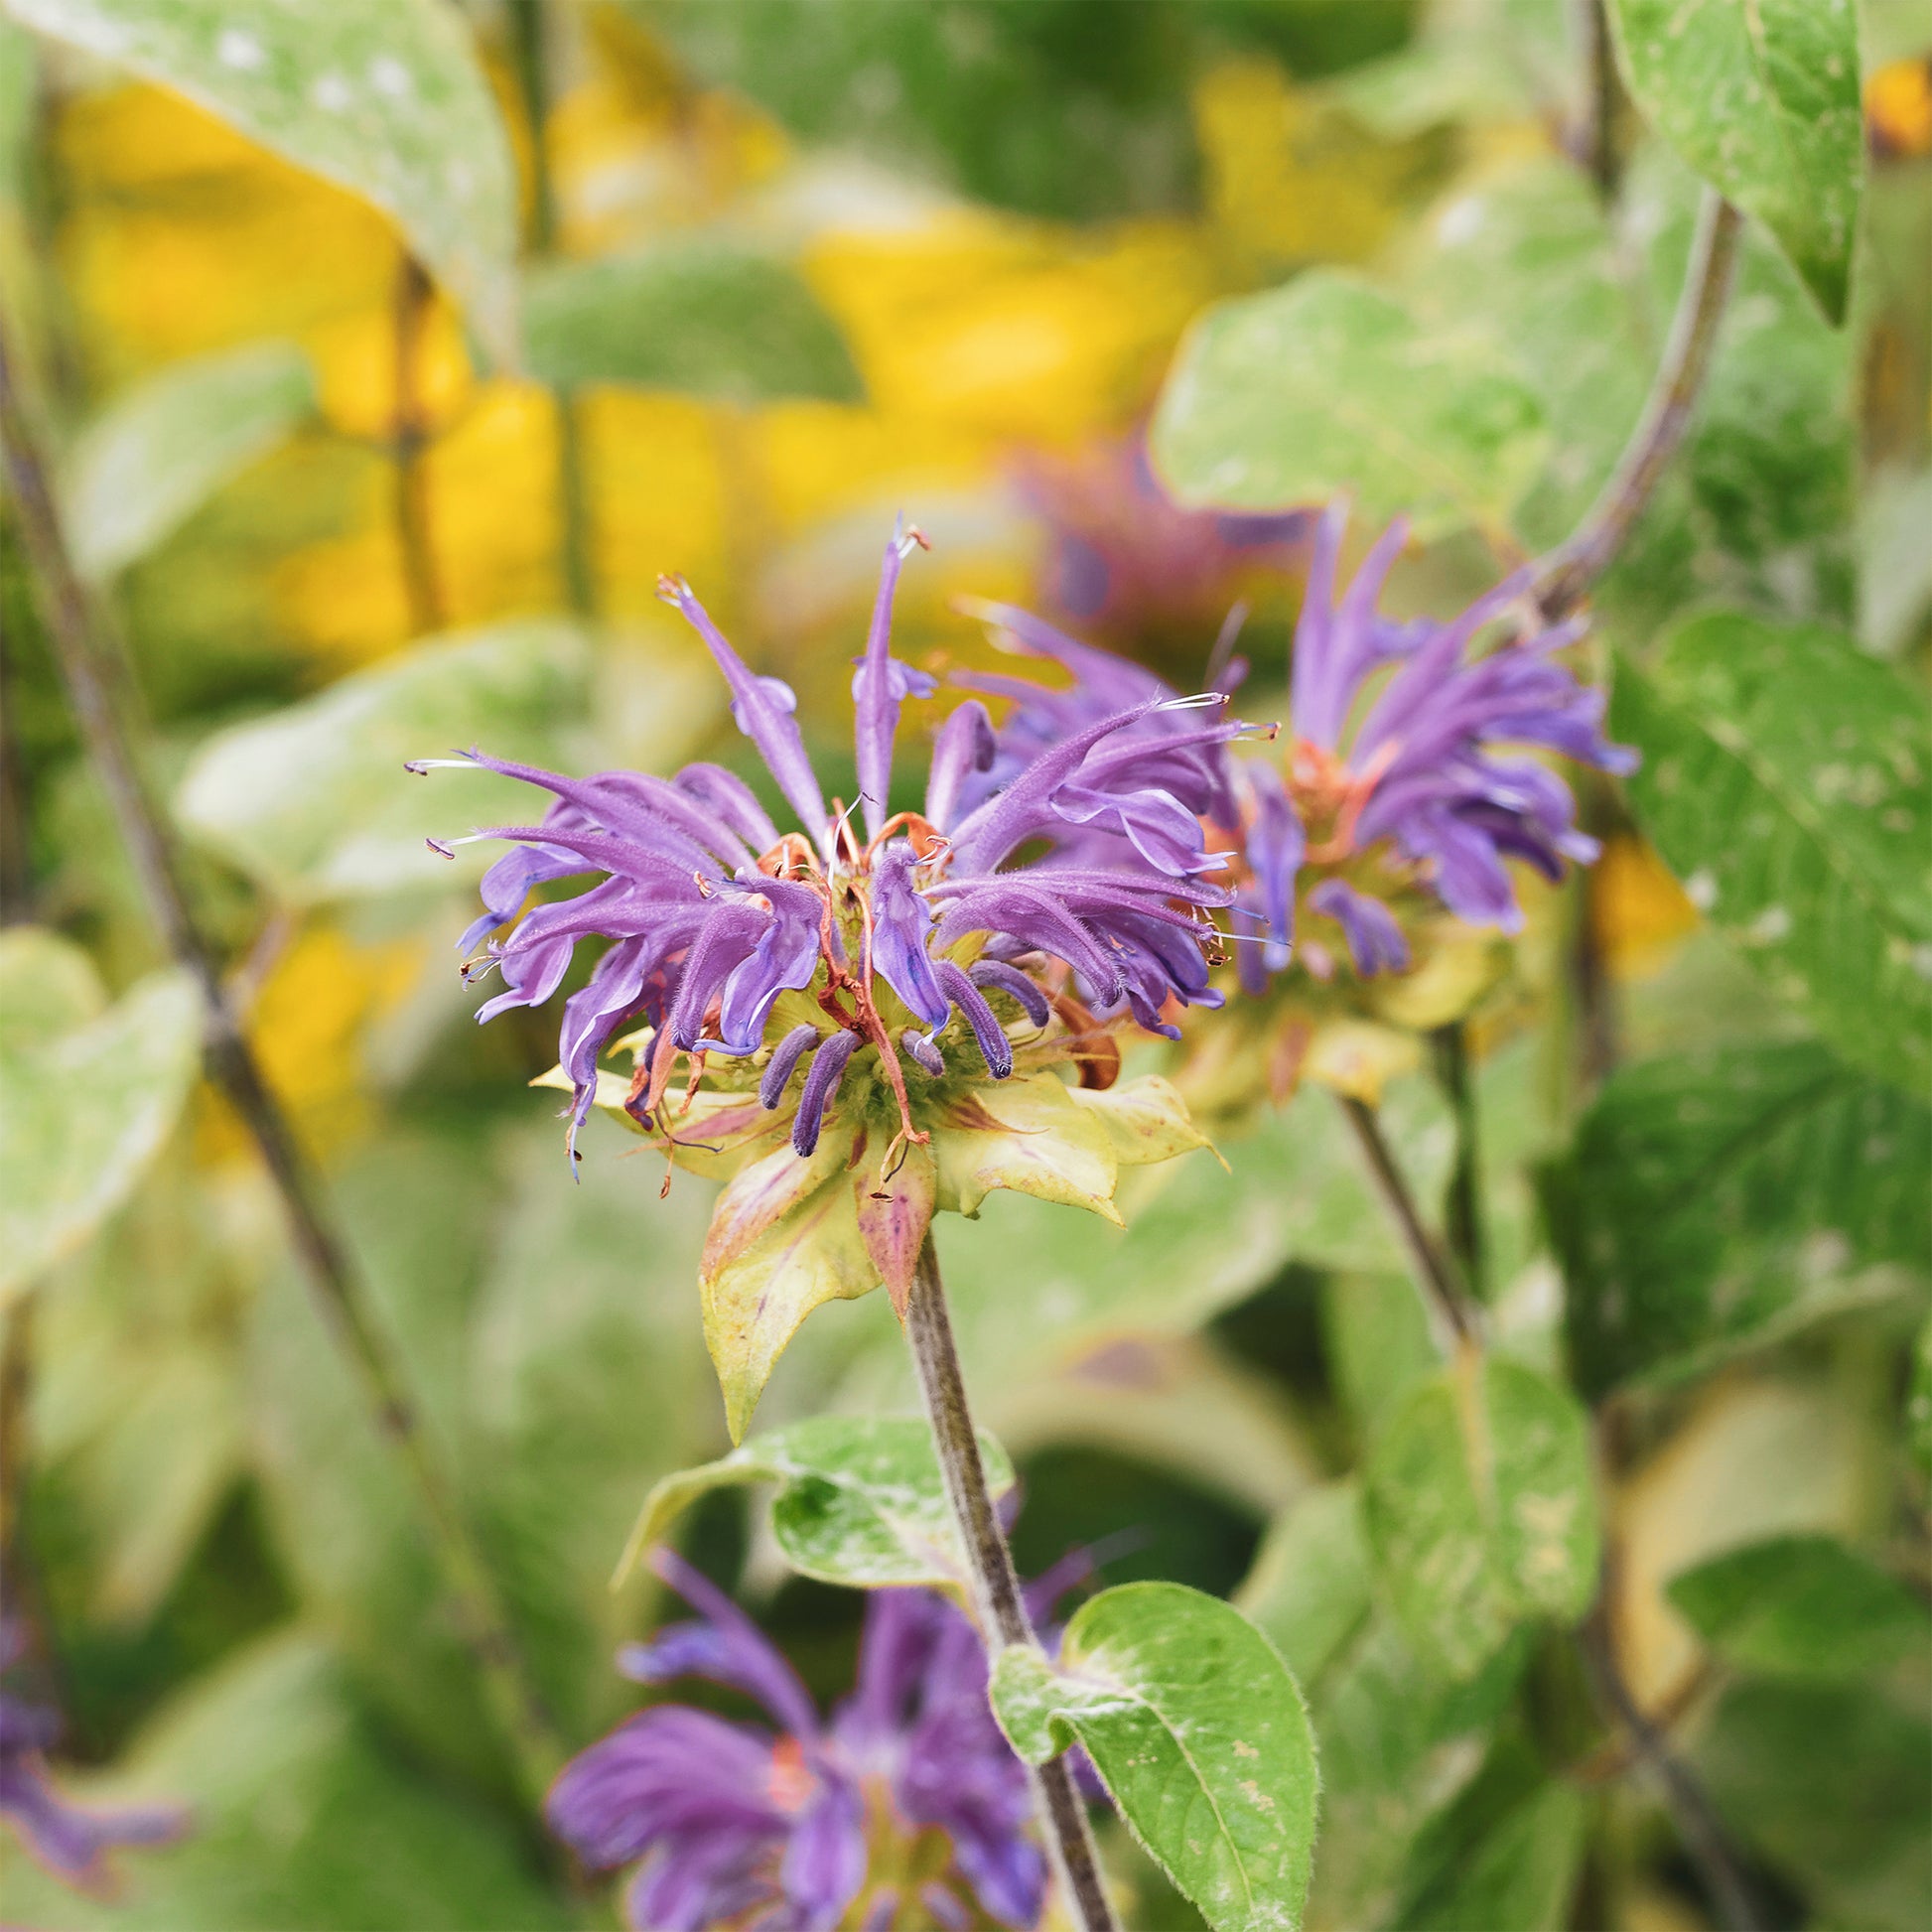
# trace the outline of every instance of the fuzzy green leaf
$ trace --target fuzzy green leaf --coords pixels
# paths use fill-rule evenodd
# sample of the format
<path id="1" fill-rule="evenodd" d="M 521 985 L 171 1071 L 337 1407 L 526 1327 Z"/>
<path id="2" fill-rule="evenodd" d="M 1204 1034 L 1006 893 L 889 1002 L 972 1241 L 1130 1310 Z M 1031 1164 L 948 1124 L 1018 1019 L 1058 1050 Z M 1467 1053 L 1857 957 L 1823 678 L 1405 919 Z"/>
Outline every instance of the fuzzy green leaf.
<path id="1" fill-rule="evenodd" d="M 513 262 L 517 239 L 517 187 L 508 141 L 465 21 L 447 0 L 252 0 L 245 7 L 228 0 L 0 0 L 22 24 L 179 92 L 282 157 L 373 204 L 391 216 L 422 261 L 465 307 L 496 356 L 515 358 Z"/>
<path id="2" fill-rule="evenodd" d="M 1314 270 L 1275 291 L 1222 303 L 1197 320 L 1183 341 L 1157 409 L 1150 442 L 1156 465 L 1182 502 L 1243 510 L 1274 510 L 1351 490 L 1363 515 L 1378 520 L 1406 512 L 1425 536 L 1469 524 L 1498 527 L 1542 465 L 1546 447 L 1543 409 L 1534 392 L 1494 350 L 1475 338 L 1422 327 L 1397 300 L 1350 277 Z"/>
<path id="3" fill-rule="evenodd" d="M 1923 699 L 1897 672 L 1860 652 L 1850 640 L 1818 626 L 1779 626 L 1739 613 L 1713 612 L 1678 625 L 1652 654 L 1620 662 L 1612 707 L 1611 732 L 1643 750 L 1644 762 L 1628 783 L 1639 820 L 1700 907 L 1845 1056 L 1883 1078 L 1922 1089 L 1932 1075 L 1932 738 Z"/>
<path id="4" fill-rule="evenodd" d="M 996 1661 L 991 1692 L 996 1715 L 1015 1748 L 1032 1762 L 1042 1763 L 1076 1742 L 1084 1747 L 1132 1832 L 1217 1932 L 1289 1932 L 1300 1923 L 1310 1875 L 1318 1791 L 1314 1744 L 1302 1695 L 1269 1639 L 1230 1605 L 1175 1584 L 1140 1583 L 1106 1590 L 1083 1605 L 1067 1625 L 1056 1665 L 1031 1646 L 1011 1646 Z"/>
<path id="5" fill-rule="evenodd" d="M 771 1516 L 779 1547 L 799 1574 L 850 1587 L 961 1586 L 967 1574 L 927 1427 L 921 1420 L 818 1417 L 758 1437 L 719 1460 L 666 1477 L 648 1495 L 618 1569 L 621 1580 L 689 1505 L 714 1489 L 770 1481 L 780 1485 Z M 1013 1487 L 1012 1463 L 996 1443 L 982 1434 L 979 1446 L 989 1484 L 996 1496 Z"/>
<path id="6" fill-rule="evenodd" d="M 1764 223 L 1791 258 L 1833 323 L 1844 321 L 1863 170 L 1857 9 L 1853 0 L 1612 0 L 1608 10 L 1623 75 L 1643 112 L 1680 155 L 1722 193 Z"/>
<path id="7" fill-rule="evenodd" d="M 1462 1358 L 1412 1390 L 1374 1444 L 1364 1473 L 1363 1509 L 1370 1550 L 1390 1605 L 1426 1662 L 1457 1679 L 1472 1676 L 1501 1648 L 1517 1623 L 1542 1616 L 1569 1622 L 1584 1613 L 1596 1584 L 1598 1533 L 1585 1416 L 1570 1394 L 1526 1367 L 1506 1360 Z"/>

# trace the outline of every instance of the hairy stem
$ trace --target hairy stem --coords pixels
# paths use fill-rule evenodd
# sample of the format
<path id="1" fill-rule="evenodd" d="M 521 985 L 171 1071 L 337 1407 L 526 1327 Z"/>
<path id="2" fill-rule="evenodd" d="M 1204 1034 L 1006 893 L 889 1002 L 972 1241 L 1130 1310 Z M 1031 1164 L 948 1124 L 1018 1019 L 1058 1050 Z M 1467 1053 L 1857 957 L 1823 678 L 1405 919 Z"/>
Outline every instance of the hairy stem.
<path id="1" fill-rule="evenodd" d="M 1715 191 L 1705 191 L 1685 282 L 1653 387 L 1629 443 L 1594 503 L 1575 533 L 1538 565 L 1536 594 L 1545 618 L 1553 621 L 1570 613 L 1616 557 L 1681 443 L 1709 367 L 1732 278 L 1742 219 L 1737 209 Z"/>
<path id="2" fill-rule="evenodd" d="M 392 436 L 396 474 L 395 518 L 411 636 L 425 635 L 445 627 L 446 609 L 434 552 L 429 482 L 424 459 L 429 438 L 427 411 L 422 391 L 424 335 L 434 298 L 433 285 L 414 255 L 405 251 L 400 260 L 393 308 L 395 366 Z"/>
<path id="3" fill-rule="evenodd" d="M 1750 1932 L 1765 1923 L 1720 1817 L 1698 1778 L 1671 1747 L 1661 1727 L 1643 1710 L 1618 1665 L 1610 1614 L 1610 1573 L 1607 1565 L 1597 1600 L 1581 1632 L 1582 1647 L 1599 1700 L 1628 1737 L 1633 1757 L 1653 1775 L 1660 1798 L 1688 1857 L 1696 1867 L 1725 1932 Z"/>
<path id="4" fill-rule="evenodd" d="M 16 384 L 17 356 L 0 318 L 0 439 L 23 543 L 38 587 L 52 649 L 87 752 L 109 801 L 135 873 L 169 953 L 192 976 L 203 998 L 205 1068 L 254 1142 L 282 1203 L 291 1237 L 327 1325 L 357 1371 L 379 1431 L 397 1454 L 417 1497 L 486 1695 L 532 1796 L 540 1792 L 561 1755 L 552 1727 L 525 1674 L 490 1578 L 460 1507 L 455 1487 L 423 1430 L 404 1370 L 285 1116 L 268 1088 L 220 979 L 217 963 L 194 916 L 171 832 L 148 789 L 102 672 L 98 615 L 75 572 L 49 482 L 51 471 L 37 425 Z"/>
<path id="5" fill-rule="evenodd" d="M 972 1570 L 983 1630 L 991 1658 L 1004 1646 L 1036 1643 L 1010 1550 L 988 1488 L 952 1331 L 934 1245 L 927 1235 L 907 1301 L 905 1324 L 952 1513 Z M 1105 1892 L 1084 1806 L 1063 1757 L 1029 1771 L 1045 1832 L 1047 1852 L 1067 1904 L 1082 1932 L 1117 1932 L 1117 1922 Z"/>
<path id="6" fill-rule="evenodd" d="M 1479 1340 L 1477 1314 L 1449 1257 L 1426 1225 L 1413 1194 L 1383 1135 L 1377 1110 L 1353 1096 L 1336 1096 L 1355 1136 L 1367 1171 L 1410 1259 L 1413 1276 L 1433 1316 L 1455 1346 L 1471 1346 Z"/>

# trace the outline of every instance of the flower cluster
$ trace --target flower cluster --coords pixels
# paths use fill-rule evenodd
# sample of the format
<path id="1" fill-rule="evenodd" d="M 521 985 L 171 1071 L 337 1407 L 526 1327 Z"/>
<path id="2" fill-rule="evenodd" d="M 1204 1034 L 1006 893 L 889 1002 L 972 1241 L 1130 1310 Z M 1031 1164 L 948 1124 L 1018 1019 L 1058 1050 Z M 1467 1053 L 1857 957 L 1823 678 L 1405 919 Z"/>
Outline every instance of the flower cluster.
<path id="1" fill-rule="evenodd" d="M 1568 860 L 1589 863 L 1598 847 L 1577 828 L 1571 790 L 1546 764 L 1501 748 L 1556 754 L 1615 773 L 1632 769 L 1636 756 L 1602 737 L 1603 694 L 1581 684 L 1556 656 L 1581 635 L 1581 621 L 1537 627 L 1485 653 L 1470 652 L 1484 628 L 1526 601 L 1528 573 L 1505 580 L 1449 622 L 1392 621 L 1377 610 L 1380 591 L 1408 533 L 1400 519 L 1383 532 L 1338 600 L 1336 568 L 1347 517 L 1334 505 L 1321 518 L 1295 639 L 1284 755 L 1278 761 L 1230 757 L 1223 743 L 1190 749 L 1203 765 L 1203 818 L 1234 861 L 1232 921 L 1243 988 L 1258 994 L 1300 946 L 1304 965 L 1326 978 L 1337 964 L 1322 927 L 1334 930 L 1361 978 L 1407 969 L 1412 953 L 1399 911 L 1433 901 L 1471 925 L 1519 930 L 1523 914 L 1505 861 L 1520 860 L 1554 881 Z M 989 611 L 1012 647 L 1056 661 L 1074 675 L 1071 690 L 1049 691 L 1027 679 L 996 681 L 1016 703 L 1001 731 L 1001 756 L 1016 759 L 1116 706 L 1128 690 L 1150 708 L 1172 693 L 1150 673 L 1067 638 L 1019 612 Z M 1148 740 L 1173 734 L 1169 718 L 1151 708 L 1133 728 Z M 1230 691 L 1246 669 L 1236 660 L 1220 676 Z"/>
<path id="2" fill-rule="evenodd" d="M 96 1811 L 74 1805 L 54 1785 L 44 1755 L 60 1738 L 64 1724 L 59 1710 L 0 1690 L 0 1815 L 9 1821 L 30 1853 L 57 1877 L 83 1890 L 104 1891 L 112 1885 L 109 1854 L 118 1846 L 160 1846 L 180 1836 L 187 1826 L 187 1814 L 173 1806 L 128 1807 Z M 27 1642 L 23 1625 L 12 1619 L 0 1622 L 0 1672 L 20 1663 Z"/>
<path id="3" fill-rule="evenodd" d="M 987 1703 L 987 1661 L 973 1624 L 935 1591 L 881 1589 L 868 1598 L 855 1691 L 824 1724 L 792 1668 L 731 1599 L 674 1556 L 659 1552 L 657 1570 L 700 1615 L 620 1654 L 620 1669 L 644 1685 L 695 1676 L 746 1694 L 764 1709 L 776 1730 L 669 1703 L 644 1710 L 569 1763 L 552 1789 L 546 1811 L 554 1831 L 596 1869 L 637 1867 L 625 1893 L 626 1918 L 640 1932 L 687 1932 L 738 1923 L 772 1932 L 824 1932 L 845 1923 L 881 1932 L 899 1926 L 1035 1926 L 1043 1906 L 1045 1862 L 1026 1828 L 1031 1809 L 1026 1773 L 997 1728 Z M 1041 1611 L 1072 1578 L 1055 1577 L 1031 1592 Z"/>

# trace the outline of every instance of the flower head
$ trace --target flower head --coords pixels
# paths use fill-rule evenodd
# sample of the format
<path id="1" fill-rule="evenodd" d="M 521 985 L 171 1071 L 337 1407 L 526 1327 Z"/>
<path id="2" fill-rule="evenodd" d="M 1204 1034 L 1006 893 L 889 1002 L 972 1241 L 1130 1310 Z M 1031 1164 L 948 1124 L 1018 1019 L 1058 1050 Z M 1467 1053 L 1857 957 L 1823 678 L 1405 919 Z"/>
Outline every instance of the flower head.
<path id="1" fill-rule="evenodd" d="M 627 1919 L 642 1932 L 688 1932 L 742 1922 L 773 1932 L 828 1932 L 837 1924 L 1034 1927 L 1041 1912 L 1046 1867 L 1027 1828 L 1030 1804 L 1026 1774 L 989 1714 L 985 1655 L 971 1622 L 935 1591 L 885 1589 L 869 1597 L 854 1692 L 824 1724 L 791 1667 L 731 1599 L 674 1556 L 659 1552 L 658 1573 L 701 1614 L 620 1654 L 620 1669 L 646 1685 L 696 1676 L 744 1693 L 761 1706 L 771 1725 L 735 1723 L 681 1705 L 652 1706 L 566 1765 L 546 1804 L 551 1827 L 594 1868 L 637 1867 L 626 1893 Z"/>
<path id="2" fill-rule="evenodd" d="M 44 1754 L 59 1740 L 64 1725 L 56 1708 L 0 1691 L 0 1815 L 8 1820 L 29 1852 L 55 1876 L 78 1888 L 101 1892 L 112 1888 L 113 1874 L 108 1856 L 118 1846 L 161 1846 L 187 1830 L 187 1814 L 177 1806 L 153 1806 L 95 1810 L 75 1806 L 54 1784 Z M 25 1631 L 16 1620 L 0 1621 L 0 1672 L 19 1663 L 25 1648 Z"/>

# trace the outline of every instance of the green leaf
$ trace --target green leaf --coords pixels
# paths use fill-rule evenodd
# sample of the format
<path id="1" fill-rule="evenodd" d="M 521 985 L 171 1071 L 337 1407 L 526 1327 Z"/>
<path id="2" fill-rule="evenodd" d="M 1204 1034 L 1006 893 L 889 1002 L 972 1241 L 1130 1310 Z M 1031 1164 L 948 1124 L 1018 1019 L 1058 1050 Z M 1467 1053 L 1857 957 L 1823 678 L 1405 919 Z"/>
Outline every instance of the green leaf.
<path id="1" fill-rule="evenodd" d="M 650 1491 L 619 1567 L 621 1578 L 691 1503 L 714 1489 L 770 1481 L 780 1484 L 772 1512 L 773 1533 L 788 1562 L 802 1575 L 856 1587 L 964 1585 L 967 1573 L 927 1427 L 921 1420 L 817 1417 L 756 1438 L 720 1460 L 667 1477 Z M 1012 1464 L 997 1444 L 982 1434 L 979 1446 L 989 1484 L 996 1497 L 1012 1488 Z"/>
<path id="2" fill-rule="evenodd" d="M 307 357 L 292 344 L 266 343 L 174 364 L 113 402 L 81 432 L 69 464 L 65 489 L 67 530 L 82 573 L 97 579 L 110 576 L 166 539 L 205 499 L 286 439 L 314 408 L 314 382 Z"/>
<path id="3" fill-rule="evenodd" d="M 1610 0 L 1609 15 L 1623 76 L 1648 119 L 1685 160 L 1726 197 L 1763 222 L 1791 258 L 1834 324 L 1845 318 L 1863 168 L 1857 12 L 1852 0 Z"/>
<path id="4" fill-rule="evenodd" d="M 1924 1825 L 1932 1810 L 1932 1726 L 1925 1720 L 1922 1695 L 1901 1706 L 1869 1684 L 1825 1685 L 1763 1679 L 1730 1687 L 1698 1732 L 1692 1757 L 1722 1813 L 1772 1867 L 1810 1892 L 1815 1923 L 1859 1928 L 1859 1932 L 1920 1932 L 1932 1919 L 1932 1839 Z"/>
<path id="5" fill-rule="evenodd" d="M 1371 1577 L 1356 1483 L 1339 1481 L 1323 1485 L 1295 1502 L 1271 1526 L 1236 1598 L 1238 1606 L 1277 1647 L 1300 1683 L 1313 1684 L 1354 1633 L 1366 1623 L 1371 1609 Z"/>
<path id="6" fill-rule="evenodd" d="M 1499 1651 L 1519 1622 L 1542 1616 L 1572 1622 L 1587 1607 L 1596 1583 L 1598 1536 L 1586 1419 L 1572 1396 L 1542 1376 L 1511 1361 L 1465 1356 L 1413 1390 L 1374 1443 L 1364 1472 L 1363 1512 L 1372 1558 L 1390 1605 L 1427 1664 L 1456 1678 L 1470 1678 Z"/>
<path id="7" fill-rule="evenodd" d="M 863 399 L 863 384 L 839 330 L 800 275 L 787 263 L 739 243 L 704 237 L 683 237 L 658 243 L 646 253 L 546 267 L 530 275 L 525 290 L 525 348 L 532 373 L 553 384 L 623 383 L 678 390 L 740 403 L 793 395 L 851 402 Z"/>
<path id="8" fill-rule="evenodd" d="M 297 0 L 0 0 L 21 23 L 179 92 L 286 159 L 371 203 L 393 218 L 418 257 L 465 307 L 495 356 L 515 361 L 513 262 L 517 238 L 517 185 L 506 135 L 462 15 L 445 0 L 333 0 L 322 8 Z"/>
<path id="9" fill-rule="evenodd" d="M 1651 655 L 1620 659 L 1612 704 L 1611 733 L 1643 750 L 1643 766 L 1627 781 L 1632 808 L 1694 901 L 1842 1053 L 1880 1077 L 1922 1088 L 1932 1076 L 1932 732 L 1921 696 L 1895 671 L 1822 627 L 1775 625 L 1738 613 L 1713 612 L 1677 625 Z"/>
<path id="10" fill-rule="evenodd" d="M 1022 1757 L 1040 1764 L 1076 1742 L 1083 1746 L 1134 1835 L 1217 1932 L 1287 1932 L 1299 1925 L 1310 1876 L 1318 1788 L 1314 1743 L 1300 1690 L 1272 1643 L 1233 1607 L 1180 1585 L 1140 1582 L 1104 1591 L 1084 1604 L 1067 1624 L 1056 1665 L 1032 1646 L 1010 1646 L 996 1661 L 990 1695 L 1001 1725 Z"/>
<path id="11" fill-rule="evenodd" d="M 6 1298 L 73 1250 L 124 1202 L 174 1125 L 199 1068 L 202 1029 L 200 994 L 185 972 L 165 971 L 148 976 L 103 1014 L 87 1018 L 98 991 L 83 955 L 46 933 L 17 928 L 0 937 L 0 993 L 10 1013 L 0 1039 L 0 1299 Z"/>
<path id="12" fill-rule="evenodd" d="M 1407 512 L 1425 537 L 1468 525 L 1499 527 L 1542 465 L 1546 447 L 1543 410 L 1533 390 L 1477 337 L 1423 328 L 1397 300 L 1358 281 L 1329 271 L 1311 271 L 1277 291 L 1221 303 L 1195 322 L 1183 341 L 1157 409 L 1149 443 L 1157 466 L 1182 502 L 1243 510 L 1278 509 L 1351 490 L 1362 513 L 1374 521 Z"/>
<path id="13" fill-rule="evenodd" d="M 1566 1314 L 1575 1374 L 1591 1397 L 1631 1378 L 1682 1374 L 1851 1304 L 1897 1292 L 1932 1251 L 1932 1219 L 1922 1181 L 1932 1162 L 1932 1108 L 1847 1068 L 1816 1041 L 1743 1043 L 1619 1069 L 1603 1086 L 1581 1122 L 1575 1152 L 1546 1175 L 1546 1200 L 1568 1283 Z"/>
<path id="14" fill-rule="evenodd" d="M 283 901 L 295 905 L 443 887 L 477 877 L 492 853 L 463 847 L 455 867 L 425 848 L 426 835 L 462 833 L 472 826 L 522 822 L 530 810 L 527 786 L 482 771 L 437 771 L 426 780 L 406 773 L 403 761 L 479 746 L 497 756 L 550 764 L 567 761 L 562 734 L 581 719 L 588 697 L 592 653 L 583 631 L 561 621 L 521 620 L 435 641 L 341 680 L 323 693 L 270 716 L 214 734 L 197 752 L 177 793 L 176 810 L 185 825 Z"/>
<path id="15" fill-rule="evenodd" d="M 90 1779 L 76 1794 L 83 1803 L 174 1802 L 190 1807 L 190 1829 L 174 1846 L 119 1855 L 124 1886 L 111 1898 L 88 1897 L 61 1886 L 22 1857 L 9 1860 L 7 1878 L 8 1917 L 54 1932 L 180 1932 L 192 1926 L 231 1932 L 320 1932 L 343 1927 L 410 1927 L 412 1932 L 462 1932 L 481 1925 L 544 1932 L 572 1924 L 570 1908 L 539 1877 L 498 1816 L 419 1775 L 395 1756 L 357 1705 L 341 1665 L 310 1637 L 288 1633 L 251 1646 L 181 1692 L 152 1720 L 111 1779 Z"/>
<path id="16" fill-rule="evenodd" d="M 1571 1923 L 1570 1909 L 1585 1850 L 1586 1802 L 1582 1792 L 1567 1784 L 1549 1781 L 1490 1825 L 1472 1844 L 1463 1845 L 1448 1878 L 1405 1912 L 1400 1920 L 1406 1932 L 1558 1932 Z"/>
<path id="17" fill-rule="evenodd" d="M 1919 1329 L 1914 1345 L 1906 1417 L 1908 1449 L 1921 1471 L 1932 1477 L 1932 1316 Z"/>
<path id="18" fill-rule="evenodd" d="M 1723 1554 L 1671 1579 L 1669 1599 L 1723 1658 L 1745 1670 L 1774 1675 L 1820 1678 L 1856 1677 L 1885 1669 L 1932 1648 L 1932 1613 L 1912 1591 L 1888 1573 L 1828 1536 L 1798 1535 L 1770 1539 Z"/>

